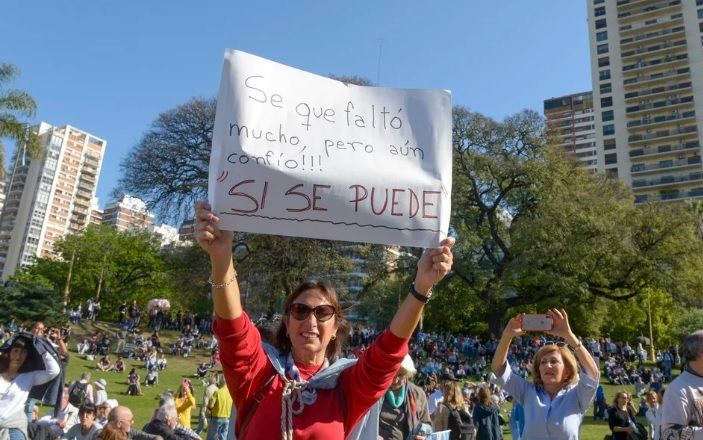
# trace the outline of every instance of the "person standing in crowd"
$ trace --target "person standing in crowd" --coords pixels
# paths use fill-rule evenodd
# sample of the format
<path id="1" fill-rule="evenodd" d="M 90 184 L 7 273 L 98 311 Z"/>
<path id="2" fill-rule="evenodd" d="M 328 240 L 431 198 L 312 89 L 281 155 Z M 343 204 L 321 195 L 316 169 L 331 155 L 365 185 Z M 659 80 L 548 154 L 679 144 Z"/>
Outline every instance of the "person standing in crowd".
<path id="1" fill-rule="evenodd" d="M 192 393 L 192 387 L 189 379 L 185 378 L 181 383 L 175 397 L 175 406 L 178 413 L 178 422 L 183 426 L 190 429 L 191 425 L 191 411 L 194 406 L 195 408 L 196 400 Z"/>
<path id="2" fill-rule="evenodd" d="M 95 382 L 95 390 L 96 388 L 95 395 L 93 403 L 97 406 L 108 400 L 108 396 L 106 390 L 106 385 L 107 383 L 105 379 L 101 378 Z"/>
<path id="3" fill-rule="evenodd" d="M 613 401 L 613 406 L 609 409 L 608 420 L 610 429 L 613 434 L 613 440 L 627 440 L 631 434 L 635 433 L 636 429 L 634 422 L 636 415 L 633 408 L 629 405 L 630 401 L 630 396 L 624 389 L 617 392 Z"/>
<path id="4" fill-rule="evenodd" d="M 431 426 L 432 422 L 430 416 L 426 395 L 422 389 L 408 380 L 417 373 L 415 367 L 410 356 L 406 354 L 390 387 L 383 398 L 379 420 L 379 436 L 385 440 L 403 440 L 409 438 L 417 440 L 425 439 L 426 435 L 432 432 Z"/>
<path id="5" fill-rule="evenodd" d="M 664 396 L 661 408 L 661 415 L 660 436 L 661 440 L 696 439 L 703 438 L 703 330 L 698 330 L 685 337 L 683 341 L 683 355 L 685 364 L 680 375 L 671 382 Z"/>
<path id="6" fill-rule="evenodd" d="M 214 394 L 218 389 L 218 374 L 210 374 L 208 381 L 208 385 L 204 390 L 202 402 L 199 414 L 198 424 L 196 429 L 196 433 L 200 434 L 204 431 L 207 432 L 210 416 L 211 418 L 209 407 L 210 401 Z"/>
<path id="7" fill-rule="evenodd" d="M 95 423 L 96 415 L 96 408 L 92 403 L 86 402 L 79 408 L 79 412 L 78 414 L 80 422 L 71 427 L 61 438 L 64 440 L 94 440 L 97 436 L 101 428 L 100 426 Z"/>
<path id="8" fill-rule="evenodd" d="M 159 436 L 164 440 L 183 440 L 174 430 L 178 423 L 178 416 L 176 408 L 173 401 L 168 401 L 160 406 L 157 411 L 154 418 L 144 426 L 143 430 L 150 434 Z"/>
<path id="9" fill-rule="evenodd" d="M 20 332 L 0 348 L 0 435 L 7 435 L 8 440 L 28 440 L 27 428 L 28 420 L 25 411 L 26 400 L 32 387 L 49 382 L 59 375 L 61 370 L 58 361 L 48 352 L 38 353 L 34 343 L 34 336 Z"/>
<path id="10" fill-rule="evenodd" d="M 650 440 L 660 440 L 658 421 L 659 417 L 658 414 L 660 411 L 660 407 L 659 398 L 657 392 L 653 391 L 649 391 L 646 395 L 646 399 L 648 408 L 645 415 L 648 423 L 649 428 Z"/>
<path id="11" fill-rule="evenodd" d="M 443 385 L 444 392 L 442 402 L 438 407 L 432 417 L 433 421 L 433 428 L 435 432 L 450 430 L 449 440 L 473 440 L 475 436 L 475 428 L 473 424 L 471 415 L 467 410 L 467 406 L 463 396 L 461 388 L 458 383 L 451 381 L 446 381 Z"/>
<path id="12" fill-rule="evenodd" d="M 432 293 L 431 288 L 451 270 L 453 238 L 446 238 L 436 247 L 425 251 L 418 261 L 415 280 L 386 331 L 380 334 L 356 361 L 338 358 L 349 328 L 334 288 L 325 281 L 310 281 L 300 284 L 285 301 L 280 325 L 273 345 L 264 348 L 261 343 L 261 336 L 243 310 L 232 253 L 233 233 L 218 229 L 219 220 L 207 203 L 200 202 L 196 204 L 195 235 L 197 242 L 210 256 L 212 295 L 216 318 L 213 328 L 220 346 L 222 367 L 237 408 L 237 417 L 234 432 L 239 440 L 258 438 L 323 438 L 331 440 L 346 438 L 364 417 L 370 418 L 369 412 L 389 388 L 408 349 L 408 342 L 419 321 L 424 307 Z"/>
<path id="13" fill-rule="evenodd" d="M 480 387 L 477 394 L 478 401 L 472 413 L 473 422 L 476 427 L 476 440 L 502 440 L 502 430 L 500 424 L 500 410 L 495 404 L 488 386 L 486 385 Z"/>
<path id="14" fill-rule="evenodd" d="M 512 407 L 510 415 L 509 426 L 513 440 L 521 440 L 523 436 L 525 421 L 524 409 L 521 404 L 511 397 L 510 399 L 512 402 Z"/>
<path id="15" fill-rule="evenodd" d="M 224 376 L 219 376 L 218 381 L 219 388 L 213 394 L 208 403 L 208 409 L 210 413 L 210 421 L 207 433 L 207 440 L 226 440 L 229 427 L 229 419 L 232 412 L 233 405 L 233 401 L 226 383 Z"/>
<path id="16" fill-rule="evenodd" d="M 495 382 L 523 406 L 525 414 L 524 438 L 578 439 L 580 426 L 584 416 L 594 397 L 599 380 L 598 368 L 590 354 L 571 330 L 565 310 L 550 309 L 547 313 L 552 323 L 552 328 L 544 332 L 564 339 L 572 348 L 563 343 L 546 344 L 536 352 L 533 362 L 533 384 L 513 372 L 507 360 L 508 351 L 514 338 L 527 333 L 523 328 L 523 314 L 518 315 L 510 320 L 504 330 L 493 357 L 491 368 L 496 377 Z M 582 367 L 579 375 L 579 362 Z"/>

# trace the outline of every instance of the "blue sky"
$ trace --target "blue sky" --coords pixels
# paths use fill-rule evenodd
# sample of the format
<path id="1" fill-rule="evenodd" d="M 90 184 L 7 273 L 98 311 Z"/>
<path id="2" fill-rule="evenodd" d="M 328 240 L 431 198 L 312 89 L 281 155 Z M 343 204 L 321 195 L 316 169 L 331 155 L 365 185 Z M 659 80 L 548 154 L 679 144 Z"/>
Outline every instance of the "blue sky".
<path id="1" fill-rule="evenodd" d="M 157 116 L 195 96 L 208 97 L 216 95 L 225 48 L 235 48 L 318 74 L 360 75 L 386 87 L 451 89 L 454 105 L 462 105 L 500 120 L 527 107 L 541 112 L 543 99 L 591 89 L 586 2 L 573 0 L 354 1 L 180 1 L 10 0 L 2 5 L 0 60 L 20 67 L 23 76 L 12 85 L 30 93 L 39 104 L 36 120 L 58 125 L 70 124 L 109 141 L 98 188 L 101 207 L 107 203 L 121 173 L 119 165 Z M 379 71 L 379 40 L 382 44 Z"/>

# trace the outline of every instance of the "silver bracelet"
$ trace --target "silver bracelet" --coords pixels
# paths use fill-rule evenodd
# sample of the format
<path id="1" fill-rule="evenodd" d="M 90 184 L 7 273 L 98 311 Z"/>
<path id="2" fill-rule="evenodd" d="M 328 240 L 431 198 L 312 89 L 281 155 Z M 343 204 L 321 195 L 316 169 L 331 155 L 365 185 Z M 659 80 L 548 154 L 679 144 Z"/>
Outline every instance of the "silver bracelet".
<path id="1" fill-rule="evenodd" d="M 233 284 L 236 280 L 237 274 L 236 269 L 231 279 L 223 283 L 214 283 L 213 279 L 211 274 L 207 281 L 211 286 L 211 287 L 215 289 L 222 289 L 227 287 Z"/>

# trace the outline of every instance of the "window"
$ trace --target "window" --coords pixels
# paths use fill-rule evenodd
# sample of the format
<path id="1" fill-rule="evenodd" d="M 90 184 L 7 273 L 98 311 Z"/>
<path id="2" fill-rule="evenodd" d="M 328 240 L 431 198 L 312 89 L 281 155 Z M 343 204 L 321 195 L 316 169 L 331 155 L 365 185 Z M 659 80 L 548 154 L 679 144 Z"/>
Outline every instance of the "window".
<path id="1" fill-rule="evenodd" d="M 605 108 L 606 107 L 612 107 L 612 97 L 603 97 L 605 98 L 601 98 L 601 107 Z"/>
<path id="2" fill-rule="evenodd" d="M 607 70 L 599 71 L 599 80 L 607 80 L 611 78 L 610 71 L 609 69 L 605 69 Z"/>
<path id="3" fill-rule="evenodd" d="M 598 67 L 604 67 L 609 66 L 609 57 L 605 56 L 607 57 L 602 57 L 598 59 Z"/>
<path id="4" fill-rule="evenodd" d="M 603 18 L 595 21 L 595 28 L 597 29 L 601 29 L 607 26 L 606 20 L 607 19 Z"/>
<path id="5" fill-rule="evenodd" d="M 604 150 L 612 150 L 616 148 L 616 143 L 615 139 L 611 139 L 613 138 L 609 139 L 605 139 L 604 142 Z"/>
<path id="6" fill-rule="evenodd" d="M 614 118 L 614 114 L 613 110 L 610 110 L 602 112 L 602 120 L 603 122 L 612 121 Z"/>
<path id="7" fill-rule="evenodd" d="M 608 36 L 607 35 L 607 31 L 596 32 L 596 40 L 599 41 L 603 41 L 607 40 Z"/>
<path id="8" fill-rule="evenodd" d="M 699 19 L 703 19 L 703 9 L 699 9 L 697 12 L 698 16 Z"/>
<path id="9" fill-rule="evenodd" d="M 604 3 L 605 0 L 594 0 L 593 3 L 595 5 L 601 4 Z"/>
<path id="10" fill-rule="evenodd" d="M 600 93 L 603 94 L 610 93 L 612 92 L 612 88 L 611 83 L 605 83 L 600 85 Z"/>
<path id="11" fill-rule="evenodd" d="M 595 8 L 594 13 L 596 17 L 602 16 L 606 14 L 605 8 L 606 7 L 603 6 Z"/>
<path id="12" fill-rule="evenodd" d="M 611 168 L 605 170 L 606 177 L 614 179 L 617 179 L 618 177 L 618 172 L 617 168 Z"/>
<path id="13" fill-rule="evenodd" d="M 617 163 L 617 153 L 610 153 L 605 155 L 605 163 L 606 165 L 613 164 Z"/>
<path id="14" fill-rule="evenodd" d="M 609 50 L 608 43 L 602 43 L 604 44 L 599 44 L 597 47 L 597 53 L 600 54 L 604 54 L 609 52 Z"/>
<path id="15" fill-rule="evenodd" d="M 614 135 L 615 132 L 613 124 L 607 124 L 603 125 L 603 135 L 605 136 L 610 135 Z"/>

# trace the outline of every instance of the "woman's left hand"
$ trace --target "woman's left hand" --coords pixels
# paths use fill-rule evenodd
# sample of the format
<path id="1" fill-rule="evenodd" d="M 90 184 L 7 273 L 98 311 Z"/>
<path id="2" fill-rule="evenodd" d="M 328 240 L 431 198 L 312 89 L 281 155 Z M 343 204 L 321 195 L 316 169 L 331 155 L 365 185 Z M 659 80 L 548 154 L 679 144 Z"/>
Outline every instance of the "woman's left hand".
<path id="1" fill-rule="evenodd" d="M 452 268 L 453 260 L 453 255 L 451 250 L 455 243 L 455 239 L 451 237 L 447 237 L 442 241 L 438 247 L 426 249 L 418 262 L 415 280 L 415 289 L 422 294 L 425 294 L 431 290 L 432 286 L 441 281 Z"/>
<path id="2" fill-rule="evenodd" d="M 563 309 L 551 309 L 546 313 L 551 317 L 553 324 L 551 331 L 546 331 L 546 333 L 563 338 L 568 342 L 571 342 L 571 338 L 574 336 L 570 328 L 567 312 Z"/>

